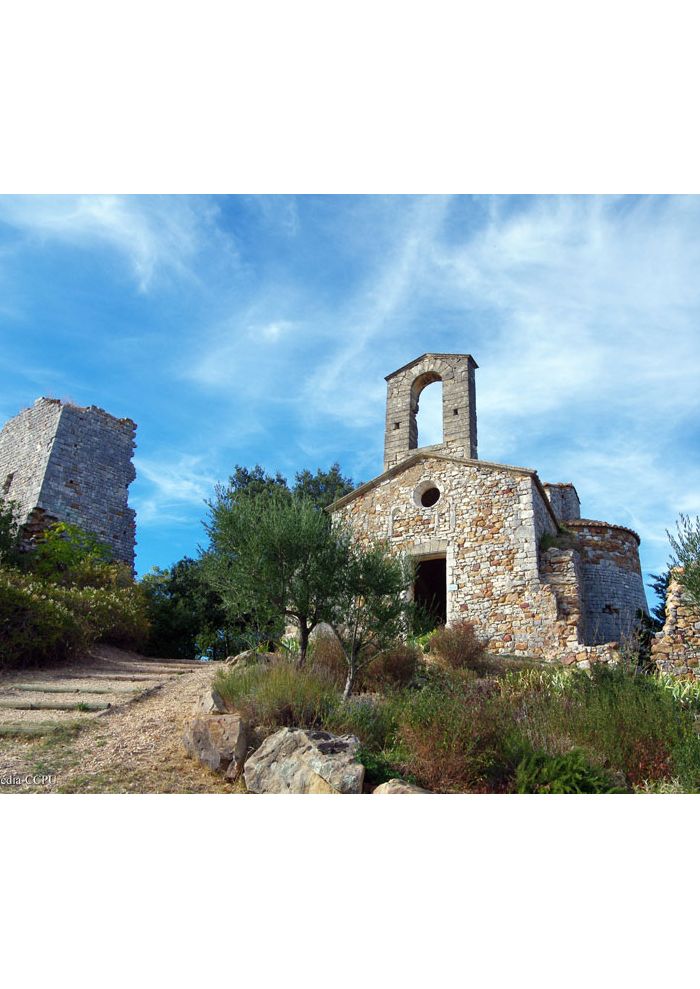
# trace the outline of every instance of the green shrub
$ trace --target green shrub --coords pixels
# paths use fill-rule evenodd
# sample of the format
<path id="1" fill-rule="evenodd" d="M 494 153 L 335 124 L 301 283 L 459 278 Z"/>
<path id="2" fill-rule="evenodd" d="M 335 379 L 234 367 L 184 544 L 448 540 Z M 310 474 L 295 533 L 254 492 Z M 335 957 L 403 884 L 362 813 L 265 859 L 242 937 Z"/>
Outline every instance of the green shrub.
<path id="1" fill-rule="evenodd" d="M 338 691 L 323 678 L 310 671 L 297 669 L 292 663 L 282 660 L 273 664 L 251 666 L 227 671 L 220 671 L 215 680 L 216 688 L 229 707 L 238 711 L 252 724 L 269 728 L 291 726 L 318 728 L 326 725 L 332 711 L 339 703 Z"/>
<path id="2" fill-rule="evenodd" d="M 0 576 L 0 665 L 4 668 L 60 662 L 71 658 L 97 641 L 107 641 L 125 647 L 138 647 L 147 635 L 148 626 L 143 598 L 136 586 L 112 589 L 64 587 L 14 571 L 1 571 Z"/>
<path id="3" fill-rule="evenodd" d="M 403 701 L 399 695 L 380 700 L 359 695 L 343 704 L 339 704 L 330 711 L 324 726 L 338 734 L 352 734 L 357 736 L 365 748 L 376 753 L 393 746 L 397 732 L 399 714 Z"/>
<path id="4" fill-rule="evenodd" d="M 501 683 L 502 695 L 512 710 L 511 717 L 531 747 L 555 756 L 580 748 L 608 767 L 613 774 L 622 774 L 630 787 L 637 787 L 646 782 L 678 775 L 678 767 L 682 766 L 683 779 L 690 787 L 700 782 L 700 755 L 692 712 L 684 709 L 656 677 L 636 674 L 624 667 L 610 668 L 601 665 L 592 669 L 589 674 L 578 671 L 552 677 L 550 687 L 546 686 L 546 675 L 540 680 L 532 673 L 517 674 Z M 524 687 L 517 689 L 519 680 Z"/>
<path id="5" fill-rule="evenodd" d="M 88 645 L 90 640 L 87 629 L 65 602 L 51 595 L 50 591 L 42 583 L 29 580 L 11 572 L 0 572 L 0 669 L 59 662 L 70 658 Z"/>
<path id="6" fill-rule="evenodd" d="M 76 525 L 64 522 L 56 522 L 47 527 L 37 539 L 33 549 L 26 559 L 26 565 L 36 577 L 56 583 L 71 584 L 76 583 L 76 571 L 81 573 L 80 584 L 85 587 L 95 575 L 96 569 L 112 561 L 112 552 L 108 546 Z"/>
<path id="7" fill-rule="evenodd" d="M 616 785 L 609 775 L 602 770 L 591 765 L 581 751 L 574 750 L 561 756 L 551 756 L 543 752 L 532 752 L 523 757 L 516 769 L 515 780 L 515 789 L 517 793 L 543 793 L 560 794 L 583 793 L 621 793 L 626 791 Z"/>
<path id="8" fill-rule="evenodd" d="M 478 639 L 473 624 L 467 621 L 460 621 L 451 626 L 442 626 L 433 633 L 430 639 L 430 654 L 435 655 L 451 669 L 472 669 L 478 672 L 484 671 L 487 666 L 486 653 L 487 641 Z"/>
<path id="9" fill-rule="evenodd" d="M 514 768 L 510 754 L 510 726 L 494 685 L 490 682 L 461 679 L 449 685 L 427 687 L 409 697 L 399 716 L 397 741 L 404 754 L 402 769 L 430 791 L 485 792 L 505 790 Z"/>

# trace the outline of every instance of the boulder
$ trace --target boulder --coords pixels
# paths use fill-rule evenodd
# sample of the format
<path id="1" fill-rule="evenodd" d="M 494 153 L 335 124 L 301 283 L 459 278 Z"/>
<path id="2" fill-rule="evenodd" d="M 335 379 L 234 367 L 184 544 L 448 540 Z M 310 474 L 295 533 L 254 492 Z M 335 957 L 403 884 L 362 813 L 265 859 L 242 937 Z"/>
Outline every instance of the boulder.
<path id="1" fill-rule="evenodd" d="M 197 759 L 210 769 L 223 774 L 229 779 L 235 779 L 240 772 L 244 762 L 247 749 L 247 727 L 238 714 L 208 714 L 197 717 L 187 728 L 183 740 L 186 751 L 192 757 Z"/>
<path id="2" fill-rule="evenodd" d="M 258 652 L 253 649 L 248 649 L 234 656 L 227 657 L 225 664 L 231 668 L 239 668 L 259 664 L 269 663 L 279 658 L 279 654 Z"/>
<path id="3" fill-rule="evenodd" d="M 399 779 L 392 779 L 375 788 L 373 791 L 374 794 L 407 794 L 411 793 L 424 794 L 431 792 Z"/>
<path id="4" fill-rule="evenodd" d="M 284 727 L 268 737 L 246 761 L 244 771 L 246 786 L 252 793 L 321 793 L 344 794 L 362 792 L 365 767 L 355 759 L 360 743 L 354 735 L 335 736 L 327 732 Z"/>
<path id="5" fill-rule="evenodd" d="M 228 712 L 225 703 L 214 686 L 210 684 L 199 698 L 195 707 L 195 714 L 201 714 L 205 715 L 212 714 L 223 714 Z"/>

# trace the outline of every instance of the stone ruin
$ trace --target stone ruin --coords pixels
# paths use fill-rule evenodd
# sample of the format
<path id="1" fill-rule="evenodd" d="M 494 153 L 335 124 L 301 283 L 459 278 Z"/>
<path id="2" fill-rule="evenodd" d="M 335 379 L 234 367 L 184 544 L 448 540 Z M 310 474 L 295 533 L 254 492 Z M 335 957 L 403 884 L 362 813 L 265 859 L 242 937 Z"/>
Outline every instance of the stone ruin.
<path id="1" fill-rule="evenodd" d="M 25 543 L 30 541 L 51 522 L 61 521 L 77 525 L 111 547 L 114 560 L 124 562 L 133 568 L 135 548 L 135 513 L 128 505 L 128 487 L 136 476 L 132 461 L 135 444 L 135 423 L 129 419 L 119 419 L 94 406 L 84 408 L 55 399 L 40 398 L 7 422 L 0 432 L 0 498 L 17 503 Z"/>
<path id="2" fill-rule="evenodd" d="M 658 670 L 677 676 L 689 676 L 695 678 L 699 675 L 700 657 L 700 608 L 692 602 L 683 588 L 679 578 L 683 572 L 677 568 L 671 573 L 666 599 L 666 620 L 663 628 L 655 637 L 652 644 L 651 654 Z"/>
<path id="3" fill-rule="evenodd" d="M 473 622 L 479 635 L 489 639 L 492 652 L 529 656 L 587 667 L 591 662 L 617 658 L 620 644 L 636 635 L 640 612 L 648 613 L 639 557 L 639 536 L 629 528 L 612 523 L 582 518 L 578 495 L 572 483 L 543 484 L 534 469 L 478 460 L 475 385 L 476 362 L 471 355 L 428 353 L 387 376 L 384 472 L 329 506 L 332 515 L 350 525 L 359 541 L 387 540 L 393 549 L 408 553 L 417 564 L 412 596 L 441 622 L 453 623 L 463 618 Z M 421 391 L 434 381 L 442 381 L 443 443 L 418 448 L 417 414 Z"/>

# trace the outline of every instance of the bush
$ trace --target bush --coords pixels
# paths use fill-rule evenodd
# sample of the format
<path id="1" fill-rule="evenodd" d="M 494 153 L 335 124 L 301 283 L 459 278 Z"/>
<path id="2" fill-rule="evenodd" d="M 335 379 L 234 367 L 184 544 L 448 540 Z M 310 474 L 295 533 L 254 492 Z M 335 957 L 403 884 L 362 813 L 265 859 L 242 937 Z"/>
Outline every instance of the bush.
<path id="1" fill-rule="evenodd" d="M 400 688 L 408 686 L 415 677 L 421 658 L 417 649 L 409 645 L 397 644 L 392 648 L 385 650 L 369 663 L 361 673 L 360 678 L 361 686 L 369 690 L 385 690 L 389 688 Z"/>
<path id="2" fill-rule="evenodd" d="M 306 670 L 300 670 L 287 661 L 282 660 L 277 663 L 266 665 L 258 665 L 227 671 L 220 671 L 215 680 L 215 687 L 229 707 L 238 711 L 249 723 L 267 728 L 292 727 L 320 728 L 324 726 L 333 710 L 339 702 L 338 692 L 326 679 Z"/>
<path id="3" fill-rule="evenodd" d="M 558 675 L 547 689 L 545 679 L 538 680 L 533 673 L 516 674 L 501 685 L 502 693 L 512 710 L 512 718 L 531 747 L 553 756 L 565 754 L 574 747 L 582 749 L 598 762 L 603 763 L 614 775 L 622 775 L 630 787 L 638 787 L 650 781 L 669 778 L 682 772 L 683 780 L 690 790 L 700 786 L 700 742 L 696 734 L 693 713 L 680 705 L 669 690 L 655 677 L 640 675 L 622 667 L 612 668 L 597 666 L 588 674 L 578 671 Z M 527 685 L 518 691 L 518 679 Z"/>
<path id="4" fill-rule="evenodd" d="M 314 638 L 309 647 L 311 660 L 310 669 L 318 676 L 324 678 L 330 683 L 340 688 L 344 686 L 347 675 L 347 662 L 341 645 L 334 633 L 327 631 L 321 631 Z"/>
<path id="5" fill-rule="evenodd" d="M 111 589 L 62 587 L 15 571 L 0 571 L 0 666 L 4 668 L 60 662 L 71 658 L 97 641 L 108 641 L 115 645 L 137 647 L 143 642 L 148 630 L 144 601 L 137 586 Z"/>
<path id="6" fill-rule="evenodd" d="M 430 791 L 485 792 L 506 790 L 514 769 L 510 748 L 510 725 L 504 715 L 494 683 L 461 680 L 447 687 L 426 687 L 409 698 L 399 717 L 397 741 L 403 752 L 402 769 Z"/>
<path id="7" fill-rule="evenodd" d="M 523 757 L 516 769 L 515 786 L 516 793 L 545 793 L 560 794 L 583 793 L 621 793 L 626 791 L 622 788 L 618 787 L 607 773 L 591 765 L 580 751 L 574 750 L 564 755 L 551 756 L 543 752 L 533 752 Z"/>
<path id="8" fill-rule="evenodd" d="M 479 640 L 476 635 L 473 624 L 467 621 L 460 621 L 451 626 L 441 626 L 435 631 L 430 639 L 430 653 L 436 656 L 451 669 L 472 669 L 478 672 L 485 671 L 486 664 L 486 649 L 488 642 Z"/>
<path id="9" fill-rule="evenodd" d="M 0 670 L 23 665 L 36 665 L 59 662 L 70 658 L 90 642 L 85 627 L 65 602 L 55 599 L 41 583 L 22 579 L 10 572 L 0 572 Z"/>

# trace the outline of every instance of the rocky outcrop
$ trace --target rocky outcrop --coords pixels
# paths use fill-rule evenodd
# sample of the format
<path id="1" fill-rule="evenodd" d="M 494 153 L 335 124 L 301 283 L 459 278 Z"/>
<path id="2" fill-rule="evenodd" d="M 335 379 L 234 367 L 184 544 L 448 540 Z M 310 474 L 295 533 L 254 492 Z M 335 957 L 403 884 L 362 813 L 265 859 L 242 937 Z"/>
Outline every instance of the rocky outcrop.
<path id="1" fill-rule="evenodd" d="M 246 786 L 252 793 L 316 793 L 345 794 L 362 792 L 365 768 L 356 758 L 360 741 L 354 736 L 336 736 L 324 731 L 315 731 L 296 728 L 283 728 L 266 739 L 257 751 L 246 760 L 244 771 Z"/>
<path id="2" fill-rule="evenodd" d="M 188 755 L 197 759 L 207 767 L 231 780 L 236 779 L 242 768 L 246 754 L 248 742 L 248 731 L 245 723 L 237 714 L 205 714 L 195 719 L 189 726 L 184 735 L 183 742 Z"/>
<path id="3" fill-rule="evenodd" d="M 411 784 L 399 779 L 392 779 L 375 788 L 373 792 L 375 794 L 426 794 L 430 792 L 415 785 Z"/>

